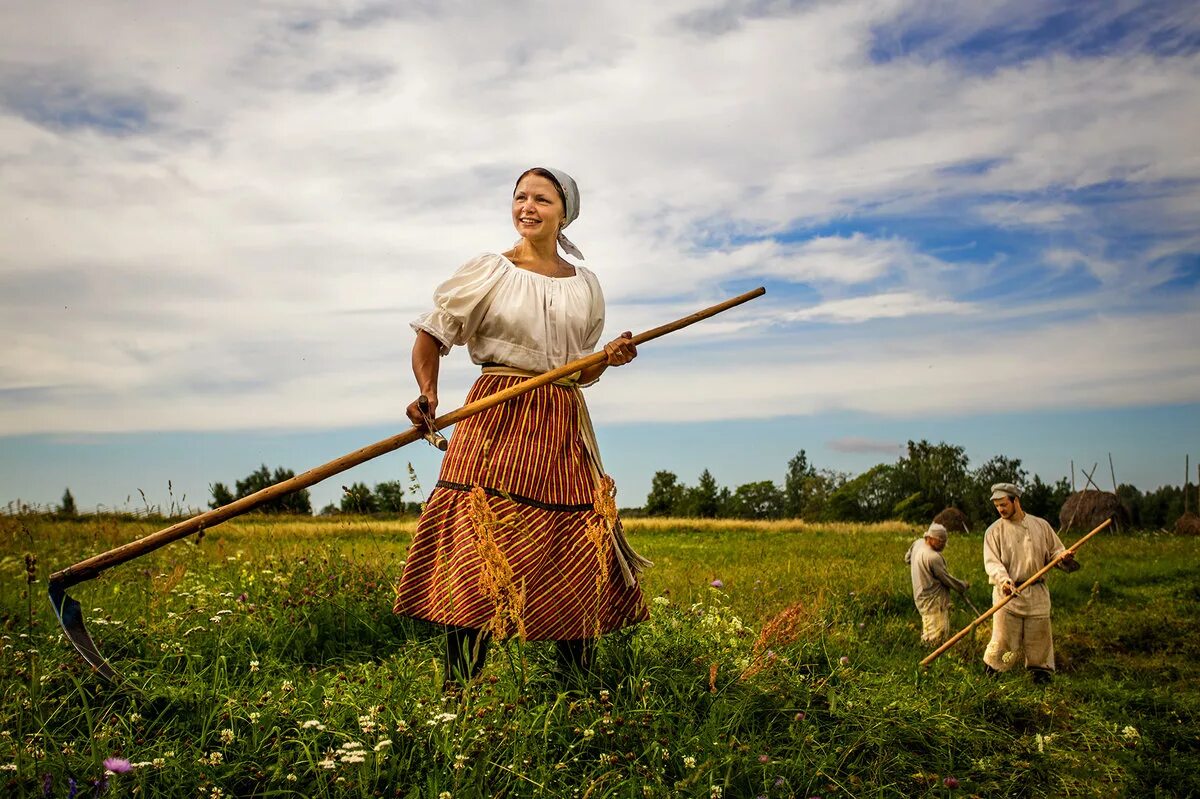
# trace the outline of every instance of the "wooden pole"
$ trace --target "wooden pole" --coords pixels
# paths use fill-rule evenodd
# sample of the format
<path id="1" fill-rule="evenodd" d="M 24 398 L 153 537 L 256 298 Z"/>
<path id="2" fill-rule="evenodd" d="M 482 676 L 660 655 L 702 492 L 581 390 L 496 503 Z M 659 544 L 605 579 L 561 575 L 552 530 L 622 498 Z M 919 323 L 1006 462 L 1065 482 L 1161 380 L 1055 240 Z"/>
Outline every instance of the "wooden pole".
<path id="1" fill-rule="evenodd" d="M 1005 597 L 973 621 L 965 628 L 953 636 L 920 662 L 921 667 L 926 667 L 971 632 L 974 628 L 1008 604 L 1016 595 L 1039 580 L 1051 569 L 1068 556 L 1073 554 L 1085 543 L 1112 523 L 1111 517 L 1105 521 L 1080 539 L 1073 545 L 1065 550 L 1039 571 L 1015 589 L 1014 593 Z"/>
<path id="2" fill-rule="evenodd" d="M 124 545 L 89 558 L 53 574 L 49 584 L 59 591 L 95 577 L 104 571 L 155 550 L 165 545 L 243 514 L 277 498 L 308 487 L 327 478 L 422 438 L 429 431 L 414 427 L 405 432 L 377 442 L 221 507 L 208 511 Z M 439 430 L 542 386 L 603 362 L 608 356 L 601 350 L 452 411 L 437 418 L 433 426 Z M 761 287 L 677 320 L 633 336 L 635 345 L 647 342 L 696 323 L 765 294 L 765 288 Z"/>
<path id="3" fill-rule="evenodd" d="M 1115 496 L 1118 492 L 1117 491 L 1118 487 L 1117 482 L 1115 476 L 1115 469 L 1113 463 L 1113 459 L 1110 451 L 1108 456 L 1110 467 L 1110 473 L 1112 478 L 1113 486 L 1113 492 Z"/>

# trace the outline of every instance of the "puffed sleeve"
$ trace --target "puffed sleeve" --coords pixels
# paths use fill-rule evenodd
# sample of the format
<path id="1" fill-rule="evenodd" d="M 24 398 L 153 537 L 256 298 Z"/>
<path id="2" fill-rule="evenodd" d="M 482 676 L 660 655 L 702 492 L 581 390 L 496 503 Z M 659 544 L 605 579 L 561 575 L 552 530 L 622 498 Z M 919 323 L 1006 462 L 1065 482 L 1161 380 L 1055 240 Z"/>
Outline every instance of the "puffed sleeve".
<path id="1" fill-rule="evenodd" d="M 591 292 L 591 305 L 588 331 L 584 339 L 584 351 L 591 352 L 595 350 L 605 325 L 605 301 L 599 282 L 594 273 L 588 270 L 586 275 Z"/>
<path id="2" fill-rule="evenodd" d="M 452 346 L 465 344 L 473 336 L 490 305 L 492 293 L 506 271 L 503 258 L 491 253 L 480 255 L 463 264 L 453 275 L 437 287 L 434 293 L 434 308 L 409 323 L 415 332 L 423 330 L 439 341 L 441 355 L 446 355 Z"/>

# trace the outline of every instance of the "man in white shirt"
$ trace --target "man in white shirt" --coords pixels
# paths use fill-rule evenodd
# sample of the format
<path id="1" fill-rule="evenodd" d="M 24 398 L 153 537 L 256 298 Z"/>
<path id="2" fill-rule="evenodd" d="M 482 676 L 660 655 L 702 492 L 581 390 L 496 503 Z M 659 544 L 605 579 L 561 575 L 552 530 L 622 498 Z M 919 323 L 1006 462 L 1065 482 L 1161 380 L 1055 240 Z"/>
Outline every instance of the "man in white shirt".
<path id="1" fill-rule="evenodd" d="M 931 646 L 936 646 L 942 643 L 949 634 L 950 589 L 964 594 L 971 584 L 949 575 L 942 552 L 947 544 L 948 532 L 942 524 L 932 523 L 922 538 L 914 540 L 905 556 L 905 560 L 910 566 L 914 602 L 922 618 L 922 642 Z"/>
<path id="2" fill-rule="evenodd" d="M 1026 667 L 1038 683 L 1049 682 L 1055 668 L 1049 589 L 1043 579 L 1017 593 L 1017 588 L 1064 551 L 1065 547 L 1047 521 L 1023 512 L 1020 501 L 1020 489 L 1012 483 L 1000 483 L 992 486 L 992 501 L 1000 517 L 984 534 L 984 566 L 993 587 L 993 605 L 1012 595 L 1011 601 L 993 615 L 992 637 L 984 653 L 985 669 L 990 674 L 1007 671 L 1023 649 Z M 1069 556 L 1058 565 L 1066 571 L 1078 570 L 1078 564 Z"/>

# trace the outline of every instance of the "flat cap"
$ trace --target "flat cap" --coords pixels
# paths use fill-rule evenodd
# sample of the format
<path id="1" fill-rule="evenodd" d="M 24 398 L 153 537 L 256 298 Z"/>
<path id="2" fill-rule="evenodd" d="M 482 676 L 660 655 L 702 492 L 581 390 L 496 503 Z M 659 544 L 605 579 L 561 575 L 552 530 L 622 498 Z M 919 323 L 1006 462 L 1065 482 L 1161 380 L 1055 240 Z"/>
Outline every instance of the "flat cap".
<path id="1" fill-rule="evenodd" d="M 1013 498 L 1019 498 L 1021 495 L 1021 490 L 1017 485 L 1010 483 L 998 483 L 991 486 L 992 494 L 990 499 Z"/>
<path id="2" fill-rule="evenodd" d="M 948 537 L 948 531 L 943 525 L 936 523 L 932 523 L 924 535 L 929 537 L 933 537 L 942 540 L 946 540 Z"/>

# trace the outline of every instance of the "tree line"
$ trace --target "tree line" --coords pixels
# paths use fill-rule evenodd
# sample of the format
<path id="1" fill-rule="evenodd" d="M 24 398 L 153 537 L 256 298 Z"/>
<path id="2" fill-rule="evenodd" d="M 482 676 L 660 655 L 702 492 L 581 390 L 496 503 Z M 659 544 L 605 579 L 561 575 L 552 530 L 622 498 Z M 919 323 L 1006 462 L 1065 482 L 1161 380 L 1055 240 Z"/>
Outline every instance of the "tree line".
<path id="1" fill-rule="evenodd" d="M 1022 504 L 1026 511 L 1059 525 L 1058 511 L 1073 489 L 1066 476 L 1050 483 L 1024 469 L 1021 459 L 998 454 L 972 470 L 964 448 L 943 442 L 911 441 L 894 464 L 878 464 L 858 475 L 814 466 L 803 448 L 789 460 L 781 482 L 766 480 L 747 483 L 732 489 L 719 485 L 708 469 L 703 469 L 695 485 L 685 485 L 673 471 L 656 471 L 643 507 L 621 509 L 626 516 L 750 519 L 754 520 L 799 519 L 815 521 L 873 522 L 896 519 L 924 525 L 946 507 L 961 509 L 973 526 L 989 523 L 996 517 L 990 501 L 990 485 L 999 482 L 1014 482 L 1024 487 Z M 354 514 L 419 515 L 421 505 L 419 487 L 411 466 L 408 488 L 399 480 L 379 482 L 373 488 L 359 481 L 344 487 L 339 504 L 330 503 L 320 510 L 321 515 Z M 1184 486 L 1164 486 L 1145 492 L 1130 484 L 1120 484 L 1115 492 L 1129 514 L 1133 528 L 1171 528 L 1186 510 L 1200 511 L 1196 486 L 1189 482 Z M 264 464 L 229 488 L 224 482 L 211 483 L 209 508 L 220 507 L 295 476 L 295 472 L 280 466 L 272 471 Z M 256 513 L 312 515 L 313 509 L 307 488 L 265 503 Z M 69 487 L 54 514 L 70 518 L 79 513 Z"/>
<path id="2" fill-rule="evenodd" d="M 803 448 L 789 461 L 781 483 L 769 480 L 747 483 L 732 489 L 720 486 L 707 469 L 702 471 L 695 485 L 685 485 L 673 471 L 657 471 L 643 507 L 626 511 L 632 515 L 772 520 L 798 518 L 812 521 L 878 522 L 894 518 L 923 525 L 944 509 L 952 506 L 963 512 L 973 526 L 989 523 L 996 517 L 990 499 L 990 486 L 1003 481 L 1023 486 L 1022 505 L 1026 511 L 1059 526 L 1059 510 L 1073 489 L 1066 476 L 1049 482 L 1023 468 L 1021 459 L 998 454 L 972 470 L 964 448 L 953 444 L 909 441 L 905 451 L 894 464 L 881 463 L 857 475 L 813 466 Z M 1132 485 L 1120 485 L 1116 493 L 1129 511 L 1134 527 L 1169 527 L 1183 513 L 1185 491 L 1196 492 L 1190 484 L 1186 487 L 1166 486 L 1145 494 Z"/>
<path id="3" fill-rule="evenodd" d="M 385 481 L 376 484 L 373 489 L 360 481 L 344 487 L 339 504 L 329 503 L 320 511 L 321 516 L 342 513 L 361 515 L 381 514 L 398 515 L 415 515 L 420 513 L 421 503 L 406 501 L 406 493 L 420 494 L 416 486 L 408 490 L 401 481 Z M 210 508 L 215 509 L 295 476 L 293 470 L 277 467 L 273 472 L 264 464 L 244 479 L 235 481 L 232 492 L 222 481 L 210 485 Z M 306 488 L 260 505 L 255 512 L 270 514 L 291 514 L 312 515 L 311 496 Z"/>

